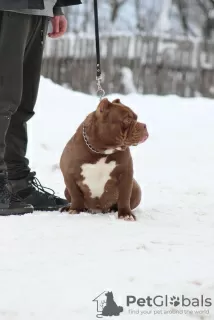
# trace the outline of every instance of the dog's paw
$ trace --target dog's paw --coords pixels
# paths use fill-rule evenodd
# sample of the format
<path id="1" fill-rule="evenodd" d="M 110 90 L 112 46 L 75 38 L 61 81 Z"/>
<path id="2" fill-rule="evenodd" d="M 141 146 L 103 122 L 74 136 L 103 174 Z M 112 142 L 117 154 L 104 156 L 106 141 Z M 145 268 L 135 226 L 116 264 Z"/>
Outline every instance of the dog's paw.
<path id="1" fill-rule="evenodd" d="M 72 208 L 74 207 L 70 204 L 69 204 L 65 206 L 60 209 L 60 212 L 67 212 L 72 215 L 77 214 L 81 214 L 79 213 L 84 212 L 87 210 L 85 209 L 84 209 L 80 208 L 82 209 Z"/>
<path id="2" fill-rule="evenodd" d="M 60 208 L 59 211 L 62 212 L 69 212 L 70 208 L 71 208 L 71 204 L 67 204 L 67 205 Z"/>
<path id="3" fill-rule="evenodd" d="M 129 221 L 136 221 L 136 216 L 130 211 L 132 210 L 119 210 L 118 214 L 118 218 L 122 220 Z"/>
<path id="4" fill-rule="evenodd" d="M 136 221 L 136 218 L 134 214 L 130 214 L 132 215 L 128 215 L 124 217 L 120 217 L 120 219 L 122 219 L 126 221 Z"/>
<path id="5" fill-rule="evenodd" d="M 83 210 L 79 210 L 71 209 L 67 212 L 72 215 L 81 214 L 79 213 L 84 211 Z"/>

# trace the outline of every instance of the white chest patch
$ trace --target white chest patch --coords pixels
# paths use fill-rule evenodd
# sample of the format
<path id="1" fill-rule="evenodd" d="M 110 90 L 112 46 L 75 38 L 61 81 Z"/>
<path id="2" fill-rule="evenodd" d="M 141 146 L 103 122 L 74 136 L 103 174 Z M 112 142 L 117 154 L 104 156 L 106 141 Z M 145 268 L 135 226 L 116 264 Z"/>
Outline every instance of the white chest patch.
<path id="1" fill-rule="evenodd" d="M 116 151 L 120 151 L 123 149 L 120 147 L 115 148 L 117 149 L 109 149 L 105 150 L 104 154 L 109 155 L 115 152 Z"/>
<path id="2" fill-rule="evenodd" d="M 84 178 L 83 183 L 84 184 L 88 186 L 90 190 L 92 198 L 99 197 L 103 194 L 105 186 L 108 180 L 111 179 L 110 175 L 116 166 L 116 161 L 112 161 L 108 163 L 106 163 L 106 158 L 101 158 L 97 163 L 93 164 L 84 164 L 81 166 L 82 172 L 83 173 L 81 173 Z"/>

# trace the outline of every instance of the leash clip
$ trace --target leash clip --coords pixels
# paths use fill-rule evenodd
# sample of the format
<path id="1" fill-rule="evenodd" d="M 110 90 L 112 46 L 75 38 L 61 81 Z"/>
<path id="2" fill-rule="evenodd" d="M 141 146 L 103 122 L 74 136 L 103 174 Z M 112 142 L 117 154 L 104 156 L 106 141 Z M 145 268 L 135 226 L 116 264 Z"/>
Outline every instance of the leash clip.
<path id="1" fill-rule="evenodd" d="M 99 96 L 100 100 L 101 101 L 105 95 L 105 90 L 103 89 L 101 84 L 102 80 L 102 75 L 100 75 L 96 77 L 97 87 L 98 88 L 97 91 L 97 95 Z"/>

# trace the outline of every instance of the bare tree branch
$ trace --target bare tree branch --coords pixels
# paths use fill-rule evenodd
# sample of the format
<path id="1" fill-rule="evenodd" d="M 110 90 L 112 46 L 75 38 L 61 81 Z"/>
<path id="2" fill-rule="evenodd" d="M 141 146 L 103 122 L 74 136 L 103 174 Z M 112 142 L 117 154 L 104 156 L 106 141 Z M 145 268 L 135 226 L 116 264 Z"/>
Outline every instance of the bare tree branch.
<path id="1" fill-rule="evenodd" d="M 200 8 L 207 17 L 208 15 L 208 11 L 209 11 L 205 4 L 204 5 L 204 0 L 196 0 L 197 3 Z"/>
<path id="2" fill-rule="evenodd" d="M 189 30 L 188 17 L 187 8 L 186 3 L 182 0 L 177 0 L 176 2 L 176 6 L 177 5 L 180 17 L 182 26 L 185 32 L 185 34 L 187 34 Z"/>
<path id="3" fill-rule="evenodd" d="M 112 9 L 111 18 L 111 22 L 114 22 L 117 18 L 119 11 L 119 9 L 128 1 L 126 0 L 111 0 L 110 2 Z"/>
<path id="4" fill-rule="evenodd" d="M 214 0 L 209 0 L 210 4 L 214 7 Z"/>

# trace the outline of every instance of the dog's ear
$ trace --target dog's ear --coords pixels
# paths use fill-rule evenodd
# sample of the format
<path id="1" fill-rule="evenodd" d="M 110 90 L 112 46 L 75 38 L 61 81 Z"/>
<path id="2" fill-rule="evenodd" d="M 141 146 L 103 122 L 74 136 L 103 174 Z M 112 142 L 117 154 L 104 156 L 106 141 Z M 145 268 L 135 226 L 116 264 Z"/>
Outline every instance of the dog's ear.
<path id="1" fill-rule="evenodd" d="M 106 98 L 104 98 L 99 104 L 97 108 L 96 113 L 97 116 L 101 115 L 105 113 L 109 110 L 110 104 L 109 100 Z"/>
<path id="2" fill-rule="evenodd" d="M 120 104 L 121 103 L 120 99 L 116 99 L 112 101 L 112 103 L 116 103 Z"/>

